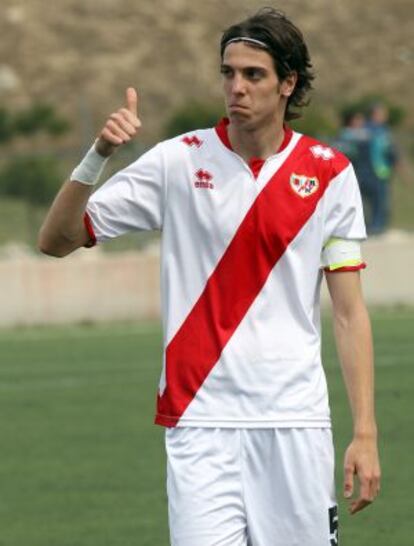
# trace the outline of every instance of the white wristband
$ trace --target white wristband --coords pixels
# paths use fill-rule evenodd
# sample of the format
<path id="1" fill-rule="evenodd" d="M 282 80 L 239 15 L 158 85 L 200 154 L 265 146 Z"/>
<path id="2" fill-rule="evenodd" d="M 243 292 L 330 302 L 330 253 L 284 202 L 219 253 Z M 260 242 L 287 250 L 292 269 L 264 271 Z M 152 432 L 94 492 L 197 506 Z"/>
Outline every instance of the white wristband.
<path id="1" fill-rule="evenodd" d="M 80 163 L 73 171 L 70 177 L 70 180 L 79 182 L 83 184 L 93 186 L 97 183 L 109 158 L 101 156 L 95 149 L 95 142 Z"/>

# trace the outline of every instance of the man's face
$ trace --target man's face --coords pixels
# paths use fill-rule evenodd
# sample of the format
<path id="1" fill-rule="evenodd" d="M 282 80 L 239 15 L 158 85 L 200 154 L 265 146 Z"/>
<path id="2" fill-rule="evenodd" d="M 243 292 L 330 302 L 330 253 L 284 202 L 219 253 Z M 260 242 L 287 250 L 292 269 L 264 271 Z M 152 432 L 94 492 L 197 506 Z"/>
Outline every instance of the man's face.
<path id="1" fill-rule="evenodd" d="M 274 67 L 273 59 L 266 51 L 249 46 L 241 42 L 230 44 L 225 48 L 221 68 L 223 79 L 223 87 L 227 114 L 232 124 L 251 130 L 274 123 L 278 119 L 283 119 L 288 97 L 293 91 L 296 80 L 294 76 L 280 83 Z"/>
<path id="2" fill-rule="evenodd" d="M 388 111 L 386 107 L 382 105 L 377 105 L 373 110 L 371 116 L 371 121 L 379 125 L 387 123 L 388 119 Z"/>

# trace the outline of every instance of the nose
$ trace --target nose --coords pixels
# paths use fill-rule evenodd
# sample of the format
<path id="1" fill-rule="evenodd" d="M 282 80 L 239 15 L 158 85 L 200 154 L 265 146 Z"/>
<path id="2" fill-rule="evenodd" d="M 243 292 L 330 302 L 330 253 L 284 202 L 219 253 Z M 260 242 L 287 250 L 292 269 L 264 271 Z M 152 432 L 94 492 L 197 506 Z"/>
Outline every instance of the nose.
<path id="1" fill-rule="evenodd" d="M 243 76 L 239 73 L 235 73 L 231 83 L 231 90 L 233 94 L 244 94 L 245 90 L 245 82 Z"/>

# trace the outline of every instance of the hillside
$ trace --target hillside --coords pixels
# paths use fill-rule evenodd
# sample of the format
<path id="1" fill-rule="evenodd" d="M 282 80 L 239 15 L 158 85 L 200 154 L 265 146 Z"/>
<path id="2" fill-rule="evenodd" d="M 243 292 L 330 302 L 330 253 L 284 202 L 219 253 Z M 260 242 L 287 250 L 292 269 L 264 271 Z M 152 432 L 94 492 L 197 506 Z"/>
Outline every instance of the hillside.
<path id="1" fill-rule="evenodd" d="M 254 0 L 155 0 L 148 2 L 137 0 L 64 0 L 51 4 L 45 0 L 2 0 L 0 59 L 0 105 L 9 108 L 21 107 L 35 100 L 46 100 L 55 104 L 73 121 L 75 138 L 85 140 L 102 122 L 107 112 L 122 104 L 124 89 L 127 85 L 135 85 L 142 96 L 141 110 L 144 126 L 143 141 L 148 143 L 160 136 L 163 121 L 173 108 L 184 103 L 191 97 L 203 100 L 220 100 L 220 88 L 217 66 L 217 45 L 222 29 L 264 4 Z M 414 5 L 411 0 L 367 0 L 363 3 L 358 0 L 280 0 L 276 5 L 285 11 L 303 30 L 309 44 L 317 74 L 315 100 L 321 104 L 359 96 L 363 93 L 377 91 L 402 104 L 408 111 L 408 124 L 414 124 L 414 106 L 411 100 L 411 88 L 414 72 L 414 50 L 412 36 Z"/>

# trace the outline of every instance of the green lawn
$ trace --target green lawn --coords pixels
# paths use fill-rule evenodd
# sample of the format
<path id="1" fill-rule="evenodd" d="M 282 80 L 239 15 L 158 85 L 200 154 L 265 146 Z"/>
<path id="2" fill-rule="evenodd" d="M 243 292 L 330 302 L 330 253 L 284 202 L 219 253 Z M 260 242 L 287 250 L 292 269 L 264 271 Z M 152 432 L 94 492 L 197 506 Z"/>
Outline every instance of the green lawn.
<path id="1" fill-rule="evenodd" d="M 152 424 L 161 358 L 159 325 L 155 324 L 120 325 L 25 329 L 0 332 L 0 546 L 168 546 L 163 444 L 163 430 Z M 412 546 L 414 537 L 412 487 L 413 420 L 414 376 L 410 366 L 414 347 L 414 309 L 391 311 L 375 311 L 373 318 L 377 355 L 378 415 L 381 431 L 381 446 L 384 478 L 382 493 L 376 504 L 357 516 L 349 517 L 341 501 L 341 546 Z M 324 336 L 325 358 L 335 425 L 338 460 L 338 492 L 340 494 L 342 455 L 351 431 L 349 414 L 333 346 L 329 326 Z"/>

